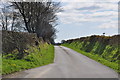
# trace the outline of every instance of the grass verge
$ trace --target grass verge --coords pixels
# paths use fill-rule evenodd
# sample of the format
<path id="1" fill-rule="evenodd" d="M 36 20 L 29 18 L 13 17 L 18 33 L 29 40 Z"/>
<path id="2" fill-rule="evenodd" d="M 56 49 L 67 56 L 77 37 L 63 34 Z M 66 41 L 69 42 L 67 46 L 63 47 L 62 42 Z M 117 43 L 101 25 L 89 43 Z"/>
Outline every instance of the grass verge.
<path id="1" fill-rule="evenodd" d="M 101 63 L 102 64 L 107 66 L 113 69 L 117 72 L 120 73 L 120 71 L 118 67 L 119 67 L 118 63 L 107 61 L 109 60 L 106 60 L 98 55 L 96 54 L 88 53 L 81 50 L 75 47 L 68 44 L 63 44 L 61 45 L 72 49 L 78 52 L 79 53 L 80 53 L 96 61 Z"/>
<path id="2" fill-rule="evenodd" d="M 35 46 L 37 47 L 32 47 L 28 50 L 25 51 L 29 53 L 30 54 L 26 56 L 22 59 L 16 59 L 12 57 L 13 58 L 9 58 L 8 59 L 6 58 L 10 56 L 9 55 L 3 56 L 2 59 L 2 75 L 9 74 L 11 73 L 20 71 L 32 68 L 38 67 L 52 63 L 53 63 L 54 59 L 54 47 L 53 45 L 43 44 L 45 45 Z"/>

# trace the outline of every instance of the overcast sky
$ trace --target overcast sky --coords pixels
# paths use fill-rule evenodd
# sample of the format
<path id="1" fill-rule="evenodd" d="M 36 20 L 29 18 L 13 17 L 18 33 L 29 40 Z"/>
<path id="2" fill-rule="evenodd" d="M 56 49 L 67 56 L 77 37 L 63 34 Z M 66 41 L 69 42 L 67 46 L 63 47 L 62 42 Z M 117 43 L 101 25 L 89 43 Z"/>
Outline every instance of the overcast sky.
<path id="1" fill-rule="evenodd" d="M 60 42 L 61 40 L 65 40 L 75 38 L 79 38 L 84 36 L 88 36 L 96 34 L 97 35 L 102 35 L 105 31 L 106 35 L 113 35 L 118 34 L 118 0 L 73 0 L 59 0 L 61 1 L 61 5 L 64 11 L 62 12 L 57 13 L 59 20 L 59 25 L 55 28 L 58 30 L 57 35 L 57 40 L 56 38 L 55 42 Z"/>

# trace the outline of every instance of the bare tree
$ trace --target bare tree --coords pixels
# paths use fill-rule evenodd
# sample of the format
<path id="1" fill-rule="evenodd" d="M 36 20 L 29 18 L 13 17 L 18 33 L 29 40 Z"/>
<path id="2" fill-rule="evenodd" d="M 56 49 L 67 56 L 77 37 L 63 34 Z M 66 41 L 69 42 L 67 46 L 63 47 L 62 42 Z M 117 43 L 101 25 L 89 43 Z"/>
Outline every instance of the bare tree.
<path id="1" fill-rule="evenodd" d="M 0 16 L 1 22 L 0 24 L 2 25 L 2 29 L 4 30 L 8 30 L 8 27 L 10 20 L 9 18 L 10 16 L 8 9 L 8 6 L 5 6 L 3 3 L 3 8 L 1 8 Z"/>
<path id="2" fill-rule="evenodd" d="M 2 4 L 3 8 L 1 8 L 0 12 L 1 10 L 0 14 L 0 18 L 1 22 L 0 23 L 2 27 L 2 30 L 17 31 L 18 31 L 18 27 L 19 29 L 19 30 L 24 27 L 22 26 L 21 26 L 23 22 L 21 21 L 23 21 L 21 17 L 21 16 L 18 11 L 14 11 L 16 10 L 12 7 L 14 6 L 10 6 L 12 5 L 8 3 L 4 3 Z"/>
<path id="3" fill-rule="evenodd" d="M 61 3 L 57 3 L 47 0 L 49 1 L 44 2 L 46 1 L 40 2 L 13 2 L 14 7 L 17 9 L 19 9 L 19 11 L 21 14 L 23 18 L 25 25 L 26 28 L 28 32 L 33 33 L 37 33 L 38 37 L 41 37 L 46 38 L 45 35 L 49 35 L 51 31 L 51 35 L 51 36 L 48 37 L 53 37 L 52 35 L 55 35 L 55 31 L 56 31 L 54 28 L 54 27 L 56 24 L 57 17 L 56 15 L 56 11 L 57 13 L 60 9 L 60 8 L 59 4 Z"/>

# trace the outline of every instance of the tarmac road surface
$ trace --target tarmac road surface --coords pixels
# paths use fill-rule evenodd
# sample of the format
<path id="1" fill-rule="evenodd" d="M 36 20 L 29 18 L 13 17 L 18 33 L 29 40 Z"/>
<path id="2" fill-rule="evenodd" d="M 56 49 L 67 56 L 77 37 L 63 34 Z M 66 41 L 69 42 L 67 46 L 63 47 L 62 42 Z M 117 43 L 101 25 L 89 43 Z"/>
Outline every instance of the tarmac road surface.
<path id="1" fill-rule="evenodd" d="M 70 49 L 62 46 L 55 46 L 55 59 L 53 64 L 51 64 L 44 66 L 40 67 L 27 70 L 16 73 L 9 75 L 8 75 L 4 77 L 11 78 L 118 78 L 118 74 L 113 70 L 93 60 L 81 54 L 76 52 L 76 51 Z"/>

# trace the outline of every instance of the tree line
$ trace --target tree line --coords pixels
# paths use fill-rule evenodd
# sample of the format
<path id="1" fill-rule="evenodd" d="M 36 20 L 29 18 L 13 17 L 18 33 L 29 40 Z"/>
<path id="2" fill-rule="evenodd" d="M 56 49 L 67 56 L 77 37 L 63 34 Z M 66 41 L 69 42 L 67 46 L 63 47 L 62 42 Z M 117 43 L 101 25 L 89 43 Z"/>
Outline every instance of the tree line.
<path id="1" fill-rule="evenodd" d="M 3 3 L 2 6 L 3 6 L 0 11 L 1 11 L 0 14 L 0 26 L 2 26 L 2 30 L 17 31 L 17 32 L 19 31 L 23 32 L 36 33 L 37 35 L 37 37 L 41 37 L 46 41 L 51 41 L 49 42 L 54 43 L 54 40 L 56 36 L 56 31 L 55 26 L 57 25 L 57 21 L 58 19 L 56 13 L 62 10 L 60 8 L 60 3 L 58 2 L 54 2 L 50 0 L 46 0 L 48 1 L 34 2 L 15 2 Z"/>

